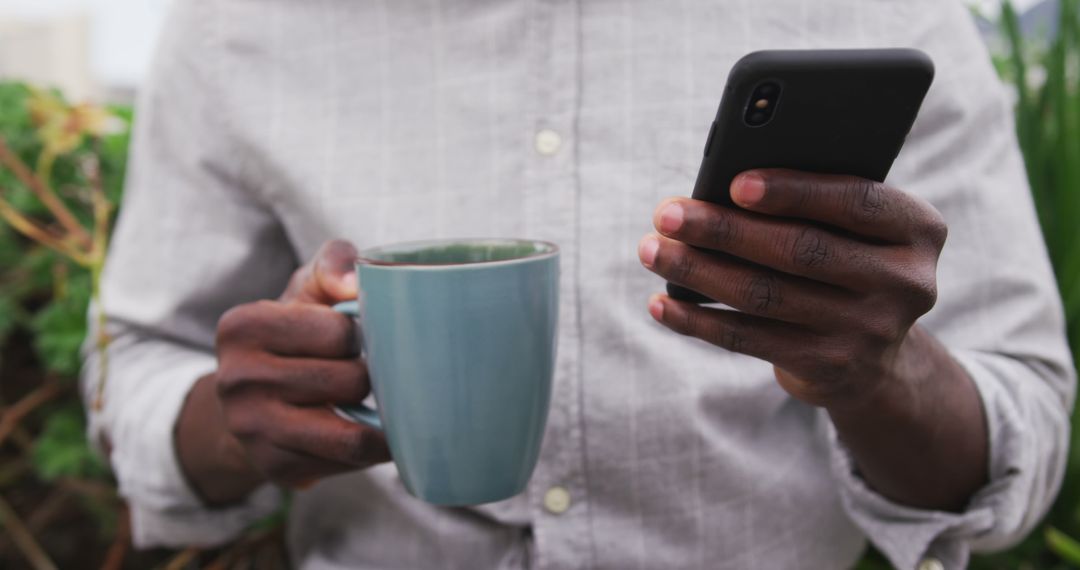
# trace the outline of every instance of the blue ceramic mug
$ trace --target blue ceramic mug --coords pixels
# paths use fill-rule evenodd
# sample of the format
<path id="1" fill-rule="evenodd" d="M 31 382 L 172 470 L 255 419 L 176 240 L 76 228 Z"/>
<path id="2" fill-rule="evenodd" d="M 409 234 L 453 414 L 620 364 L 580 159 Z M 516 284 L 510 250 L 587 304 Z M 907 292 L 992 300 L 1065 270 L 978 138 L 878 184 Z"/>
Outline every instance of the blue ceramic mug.
<path id="1" fill-rule="evenodd" d="M 504 239 L 416 242 L 361 251 L 357 266 L 360 293 L 357 301 L 338 304 L 336 310 L 359 317 L 362 354 L 366 360 L 378 411 L 364 406 L 340 406 L 338 412 L 351 419 L 385 431 L 395 463 L 406 488 L 416 497 L 437 505 L 474 505 L 506 499 L 523 491 L 535 466 L 548 413 L 556 349 L 559 266 L 558 246 L 544 242 Z"/>

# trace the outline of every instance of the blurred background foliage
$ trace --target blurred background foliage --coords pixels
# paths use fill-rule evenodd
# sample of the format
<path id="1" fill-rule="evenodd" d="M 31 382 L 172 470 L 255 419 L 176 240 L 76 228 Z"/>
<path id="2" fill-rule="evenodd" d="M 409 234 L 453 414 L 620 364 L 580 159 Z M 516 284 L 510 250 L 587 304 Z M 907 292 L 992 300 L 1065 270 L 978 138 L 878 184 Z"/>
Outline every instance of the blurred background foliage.
<path id="1" fill-rule="evenodd" d="M 241 538 L 224 549 L 132 552 L 128 514 L 104 459 L 87 445 L 84 410 L 77 381 L 91 300 L 95 296 L 107 239 L 122 191 L 132 111 L 123 106 L 70 105 L 58 92 L 41 90 L 18 82 L 0 82 L 0 379 L 0 545 L 0 568 L 247 568 L 276 568 L 284 564 L 280 516 L 257 524 Z M 108 338 L 89 341 L 91 351 Z"/>
<path id="2" fill-rule="evenodd" d="M 1080 1 L 1060 0 L 1056 32 L 1044 42 L 1027 42 L 1021 32 L 1019 17 L 1008 1 L 1002 9 L 1001 25 L 1008 48 L 1004 54 L 995 54 L 995 62 L 1002 75 L 1016 90 L 1016 127 L 1041 225 L 1063 299 L 1070 345 L 1076 361 L 1080 361 Z M 976 568 L 1080 568 L 1080 413 L 1072 416 L 1072 443 L 1061 493 L 1041 529 L 1011 552 L 977 561 Z"/>
<path id="3" fill-rule="evenodd" d="M 105 462 L 87 446 L 84 417 L 76 379 L 97 266 L 90 258 L 75 259 L 25 235 L 0 218 L 0 406 L 0 568 L 102 568 L 279 567 L 283 562 L 280 516 L 261 522 L 229 547 L 208 551 L 199 550 L 131 552 L 128 515 Z M 1016 125 L 1043 231 L 1065 305 L 1073 354 L 1080 357 L 1080 6 L 1080 0 L 1060 0 L 1057 26 L 1034 41 L 1022 35 L 1016 11 L 1006 2 L 1000 16 L 1001 41 L 994 54 L 995 65 L 1016 94 Z M 128 107 L 94 108 L 67 104 L 58 92 L 41 92 L 21 83 L 0 82 L 0 138 L 20 161 L 45 178 L 59 200 L 87 231 L 110 226 L 122 190 L 132 112 Z M 1061 495 L 1043 524 L 1017 547 L 1002 553 L 974 557 L 971 566 L 977 569 L 1049 569 L 1080 568 L 1080 445 L 1073 445 Z M 0 202 L 58 236 L 63 229 L 50 209 L 13 169 L 0 164 Z M 76 117 L 107 118 L 120 122 L 114 129 L 95 129 L 89 123 L 73 129 Z M 94 179 L 110 207 L 104 223 L 95 217 Z M 888 567 L 881 556 L 871 551 L 859 566 L 865 570 Z M 1073 441 L 1080 439 L 1080 414 L 1074 414 Z M 66 120 L 49 123 L 41 106 Z M 54 155 L 42 165 L 42 153 Z"/>

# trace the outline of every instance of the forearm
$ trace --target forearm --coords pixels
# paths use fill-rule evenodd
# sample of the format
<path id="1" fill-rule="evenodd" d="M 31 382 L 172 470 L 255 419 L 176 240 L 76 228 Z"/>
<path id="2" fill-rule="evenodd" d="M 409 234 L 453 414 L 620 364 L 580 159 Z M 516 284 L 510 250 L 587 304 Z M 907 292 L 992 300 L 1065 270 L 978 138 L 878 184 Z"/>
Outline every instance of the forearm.
<path id="1" fill-rule="evenodd" d="M 216 392 L 216 387 L 212 376 L 208 375 L 200 379 L 192 388 L 180 412 L 174 434 L 177 457 L 185 477 L 205 504 L 209 506 L 223 506 L 241 501 L 264 481 L 263 477 L 249 464 L 239 443 L 227 430 Z"/>
<path id="2" fill-rule="evenodd" d="M 914 326 L 898 351 L 892 377 L 866 402 L 846 408 L 832 408 L 828 410 L 841 440 L 850 450 L 861 475 L 872 488 L 896 502 L 918 508 L 959 511 L 963 509 L 973 494 L 987 482 L 989 443 L 984 413 L 979 395 L 973 382 L 939 342 L 921 327 Z"/>

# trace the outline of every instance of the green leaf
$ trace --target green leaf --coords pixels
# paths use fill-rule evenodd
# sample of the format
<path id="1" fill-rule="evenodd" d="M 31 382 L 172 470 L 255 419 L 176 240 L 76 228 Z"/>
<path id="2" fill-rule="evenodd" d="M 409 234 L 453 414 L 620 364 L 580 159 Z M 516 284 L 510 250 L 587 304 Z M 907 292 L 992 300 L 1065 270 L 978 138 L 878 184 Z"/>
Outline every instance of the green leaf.
<path id="1" fill-rule="evenodd" d="M 44 480 L 52 480 L 62 477 L 85 478 L 105 478 L 108 472 L 103 460 L 88 446 L 81 407 L 76 403 L 51 411 L 45 422 L 43 431 L 37 438 L 34 448 L 33 455 L 37 475 Z"/>
<path id="2" fill-rule="evenodd" d="M 73 376 L 77 374 L 81 363 L 80 348 L 86 334 L 86 322 L 90 291 L 89 276 L 84 273 L 70 277 L 66 295 L 51 302 L 35 315 L 30 326 L 35 335 L 34 346 L 46 369 L 65 376 Z"/>
<path id="3" fill-rule="evenodd" d="M 1075 566 L 1080 566 L 1080 543 L 1074 539 L 1052 527 L 1047 527 L 1045 533 L 1045 539 L 1048 547 L 1063 560 L 1068 563 Z"/>

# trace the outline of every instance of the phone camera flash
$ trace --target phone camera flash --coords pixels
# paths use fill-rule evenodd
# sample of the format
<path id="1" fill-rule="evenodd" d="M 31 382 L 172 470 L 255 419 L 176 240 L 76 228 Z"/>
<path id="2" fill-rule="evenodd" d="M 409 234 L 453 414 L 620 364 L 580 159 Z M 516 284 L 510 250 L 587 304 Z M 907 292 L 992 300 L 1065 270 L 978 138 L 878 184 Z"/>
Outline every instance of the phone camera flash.
<path id="1" fill-rule="evenodd" d="M 755 108 L 762 110 L 766 109 L 770 105 L 769 99 L 763 98 L 758 100 L 754 104 Z"/>

